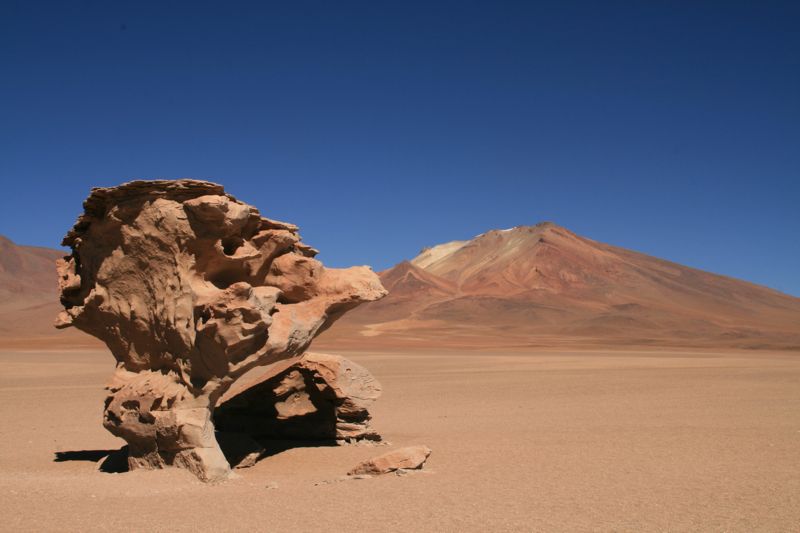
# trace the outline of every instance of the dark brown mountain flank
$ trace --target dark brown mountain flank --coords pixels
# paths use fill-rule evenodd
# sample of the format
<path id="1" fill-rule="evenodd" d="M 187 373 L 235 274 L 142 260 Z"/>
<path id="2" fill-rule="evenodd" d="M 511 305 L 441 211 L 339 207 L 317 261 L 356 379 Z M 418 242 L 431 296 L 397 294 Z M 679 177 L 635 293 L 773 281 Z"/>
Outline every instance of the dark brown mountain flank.
<path id="1" fill-rule="evenodd" d="M 410 262 L 404 262 L 379 274 L 390 295 L 350 314 L 319 341 L 331 345 L 383 347 L 417 346 L 488 347 L 663 345 L 672 346 L 800 349 L 800 299 L 751 283 L 694 269 L 636 252 L 590 240 L 549 222 L 532 226 L 490 231 L 468 241 L 456 241 L 428 248 Z"/>

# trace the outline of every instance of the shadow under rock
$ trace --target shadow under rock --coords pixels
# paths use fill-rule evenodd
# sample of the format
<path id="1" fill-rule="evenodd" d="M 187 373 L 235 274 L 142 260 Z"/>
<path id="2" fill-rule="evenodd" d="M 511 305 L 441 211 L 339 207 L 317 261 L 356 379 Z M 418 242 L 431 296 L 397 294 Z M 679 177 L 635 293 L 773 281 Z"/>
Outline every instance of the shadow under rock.
<path id="1" fill-rule="evenodd" d="M 233 468 L 251 466 L 262 459 L 279 454 L 294 448 L 329 447 L 339 446 L 335 440 L 265 439 L 256 439 L 244 434 L 217 432 L 217 438 L 218 442 L 226 458 Z M 129 471 L 128 462 L 128 447 L 124 446 L 120 449 L 77 450 L 55 452 L 53 462 L 81 461 L 99 463 L 97 469 L 102 472 L 109 473 L 123 473 Z"/>
<path id="2" fill-rule="evenodd" d="M 296 448 L 327 447 L 334 447 L 339 446 L 335 440 L 277 440 L 261 439 L 257 441 L 264 447 L 264 451 L 261 456 L 262 459 L 271 456 Z"/>
<path id="3" fill-rule="evenodd" d="M 326 447 L 339 445 L 332 439 L 279 439 L 257 438 L 245 433 L 237 432 L 216 432 L 217 441 L 225 457 L 233 468 L 244 468 L 252 466 L 259 461 L 265 458 L 276 455 L 294 448 Z"/>
<path id="4" fill-rule="evenodd" d="M 128 471 L 128 447 L 125 446 L 120 449 L 63 451 L 55 452 L 54 462 L 83 461 L 99 463 L 98 470 L 102 472 L 111 473 L 120 473 Z"/>

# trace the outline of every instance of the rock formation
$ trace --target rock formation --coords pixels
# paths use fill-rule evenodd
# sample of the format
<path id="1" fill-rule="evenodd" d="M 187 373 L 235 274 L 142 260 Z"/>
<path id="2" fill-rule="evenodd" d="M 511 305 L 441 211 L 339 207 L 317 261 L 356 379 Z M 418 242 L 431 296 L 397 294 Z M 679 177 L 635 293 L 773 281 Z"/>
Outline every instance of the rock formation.
<path id="1" fill-rule="evenodd" d="M 401 470 L 412 470 L 421 469 L 431 453 L 431 449 L 424 445 L 418 445 L 403 448 L 382 454 L 359 464 L 348 472 L 348 476 L 373 475 L 379 475 Z"/>
<path id="2" fill-rule="evenodd" d="M 215 424 L 219 431 L 245 434 L 257 440 L 274 439 L 288 439 L 348 442 L 363 440 L 380 440 L 380 436 L 369 426 L 370 416 L 367 408 L 380 396 L 381 386 L 366 369 L 344 358 L 334 355 L 306 353 L 302 356 L 273 365 L 255 379 L 237 385 L 241 392 L 231 390 L 222 398 L 215 412 Z"/>
<path id="3" fill-rule="evenodd" d="M 57 263 L 63 311 L 56 320 L 56 327 L 73 326 L 104 341 L 118 362 L 104 410 L 104 427 L 128 442 L 130 468 L 158 468 L 169 465 L 187 468 L 204 480 L 225 479 L 230 468 L 217 443 L 212 413 L 220 398 L 238 379 L 254 368 L 301 356 L 313 338 L 349 309 L 387 294 L 376 275 L 367 267 L 328 270 L 314 258 L 317 251 L 301 242 L 297 226 L 261 217 L 257 209 L 237 200 L 215 183 L 193 180 L 137 181 L 110 188 L 94 188 L 84 203 L 85 211 L 61 243 L 71 248 L 72 254 Z M 350 414 L 349 404 L 336 395 L 348 386 L 337 383 L 334 370 L 326 393 L 337 406 L 343 430 Z M 302 376 L 328 372 L 328 367 L 311 370 L 302 359 L 293 363 Z"/>

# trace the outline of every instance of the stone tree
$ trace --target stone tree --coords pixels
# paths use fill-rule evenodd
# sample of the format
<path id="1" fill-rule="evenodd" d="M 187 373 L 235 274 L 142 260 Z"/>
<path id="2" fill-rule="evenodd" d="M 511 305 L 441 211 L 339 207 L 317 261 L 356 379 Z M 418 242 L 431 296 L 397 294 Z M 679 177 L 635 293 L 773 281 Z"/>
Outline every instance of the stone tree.
<path id="1" fill-rule="evenodd" d="M 57 264 L 63 310 L 56 319 L 56 327 L 75 327 L 104 341 L 117 361 L 104 409 L 104 427 L 128 442 L 130 468 L 183 467 L 206 481 L 224 479 L 231 469 L 216 440 L 212 413 L 220 398 L 240 378 L 253 369 L 285 360 L 297 360 L 294 371 L 308 374 L 319 367 L 320 362 L 304 362 L 303 355 L 313 338 L 347 311 L 364 302 L 376 300 L 387 294 L 376 275 L 367 266 L 328 270 L 314 257 L 318 251 L 301 242 L 297 226 L 262 217 L 257 209 L 226 194 L 222 186 L 205 181 L 183 180 L 134 181 L 112 188 L 94 188 L 84 203 L 84 211 L 62 242 L 73 252 Z M 358 410 L 331 392 L 325 392 L 337 407 L 331 411 L 341 427 L 347 429 L 347 416 Z M 380 388 L 370 385 L 371 399 Z M 323 390 L 345 390 L 335 384 Z"/>

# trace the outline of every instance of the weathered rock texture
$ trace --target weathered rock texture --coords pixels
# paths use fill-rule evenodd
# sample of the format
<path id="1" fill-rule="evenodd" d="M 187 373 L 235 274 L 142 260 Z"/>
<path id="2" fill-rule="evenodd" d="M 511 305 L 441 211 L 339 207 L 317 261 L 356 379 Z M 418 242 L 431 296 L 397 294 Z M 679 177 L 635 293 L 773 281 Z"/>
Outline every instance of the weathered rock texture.
<path id="1" fill-rule="evenodd" d="M 351 476 L 358 475 L 379 475 L 399 470 L 410 470 L 422 468 L 431 453 L 431 449 L 424 445 L 417 445 L 403 448 L 386 453 L 363 462 L 359 464 L 347 474 Z"/>
<path id="2" fill-rule="evenodd" d="M 56 321 L 56 327 L 73 326 L 105 341 L 118 363 L 109 390 L 104 416 L 105 428 L 129 442 L 129 467 L 159 468 L 170 464 L 189 469 L 204 481 L 225 478 L 230 467 L 216 442 L 212 413 L 219 399 L 236 380 L 253 368 L 300 356 L 313 338 L 349 309 L 361 303 L 378 299 L 387 294 L 370 268 L 327 269 L 314 258 L 317 251 L 301 242 L 297 226 L 261 217 L 258 210 L 225 193 L 221 185 L 195 180 L 137 181 L 110 188 L 94 188 L 84 204 L 85 211 L 62 242 L 73 254 L 58 262 L 61 301 L 65 308 Z"/>
<path id="3" fill-rule="evenodd" d="M 257 440 L 274 439 L 320 440 L 325 441 L 349 442 L 361 440 L 380 440 L 380 436 L 369 427 L 370 415 L 367 409 L 381 394 L 380 384 L 366 369 L 344 358 L 334 355 L 306 353 L 301 357 L 277 363 L 255 379 L 236 386 L 245 388 L 240 394 L 232 390 L 220 400 L 221 405 L 215 410 L 215 423 L 219 431 L 246 434 Z"/>

